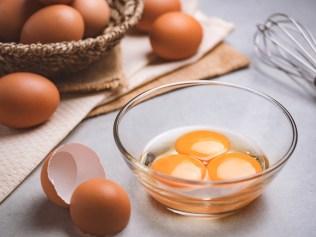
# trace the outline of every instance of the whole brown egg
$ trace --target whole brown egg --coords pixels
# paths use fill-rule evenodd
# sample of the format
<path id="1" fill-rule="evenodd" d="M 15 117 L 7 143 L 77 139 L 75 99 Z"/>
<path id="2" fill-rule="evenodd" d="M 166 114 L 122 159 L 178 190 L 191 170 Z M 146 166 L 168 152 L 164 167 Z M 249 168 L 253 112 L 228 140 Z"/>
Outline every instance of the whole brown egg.
<path id="1" fill-rule="evenodd" d="M 0 42 L 18 42 L 19 40 L 21 30 L 23 25 L 29 16 L 30 16 L 37 10 L 42 6 L 35 0 L 0 0 Z"/>
<path id="2" fill-rule="evenodd" d="M 58 4 L 69 4 L 74 0 L 39 0 L 39 2 L 45 5 Z"/>
<path id="3" fill-rule="evenodd" d="M 111 14 L 111 10 L 109 6 L 105 0 L 74 0 L 73 4 L 72 5 L 82 16 L 84 20 L 85 26 L 85 37 L 92 37 L 96 36 L 102 32 L 108 23 L 110 19 Z"/>
<path id="4" fill-rule="evenodd" d="M 22 29 L 21 37 L 20 42 L 25 44 L 38 43 L 50 43 L 66 41 L 74 41 L 82 39 L 84 32 L 84 22 L 82 17 L 78 11 L 71 7 L 66 5 L 58 4 L 45 7 L 41 9 L 35 13 L 27 20 Z"/>
<path id="5" fill-rule="evenodd" d="M 202 41 L 203 35 L 203 30 L 201 24 L 193 17 L 187 14 L 179 12 L 171 12 L 163 15 L 158 18 L 153 24 L 152 29 L 150 35 L 150 41 L 153 51 L 160 57 L 167 60 L 179 60 L 188 58 L 194 55 L 197 51 Z"/>
<path id="6" fill-rule="evenodd" d="M 139 31 L 149 32 L 154 21 L 160 16 L 168 12 L 179 11 L 181 11 L 181 4 L 180 0 L 144 0 L 144 9 L 142 17 L 136 27 Z"/>
<path id="7" fill-rule="evenodd" d="M 107 179 L 98 178 L 96 179 L 92 179 L 81 184 L 76 188 L 72 196 L 70 204 L 70 210 L 71 218 L 75 225 L 84 233 L 99 236 L 112 235 L 121 231 L 128 224 L 131 210 L 130 203 L 128 195 L 123 188 L 116 183 Z"/>
<path id="8" fill-rule="evenodd" d="M 38 125 L 48 120 L 55 111 L 59 104 L 60 100 L 59 92 L 54 84 L 46 78 L 40 75 L 32 73 L 21 72 L 17 73 L 12 73 L 0 78 L 0 124 L 13 128 L 27 128 Z"/>

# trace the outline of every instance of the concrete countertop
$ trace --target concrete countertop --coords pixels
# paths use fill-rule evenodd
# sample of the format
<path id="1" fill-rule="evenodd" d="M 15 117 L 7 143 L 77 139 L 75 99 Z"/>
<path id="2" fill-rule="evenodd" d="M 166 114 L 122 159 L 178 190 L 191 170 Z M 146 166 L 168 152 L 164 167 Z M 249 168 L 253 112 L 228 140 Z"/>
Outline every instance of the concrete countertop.
<path id="1" fill-rule="evenodd" d="M 249 68 L 217 79 L 219 80 L 239 84 L 263 91 L 280 101 L 292 114 L 298 126 L 299 138 L 298 144 L 293 156 L 279 175 L 268 188 L 262 197 L 237 214 L 219 221 L 214 221 L 184 217 L 170 213 L 149 198 L 145 193 L 123 161 L 115 145 L 112 133 L 112 127 L 116 112 L 85 121 L 67 138 L 65 142 L 77 141 L 89 145 L 99 153 L 106 168 L 108 176 L 123 185 L 130 194 L 133 209 L 131 219 L 127 228 L 116 236 L 145 236 L 156 237 L 167 236 L 178 237 L 201 236 L 222 236 L 264 237 L 268 236 L 289 237 L 295 236 L 306 237 L 316 236 L 316 222 L 313 218 L 316 211 L 316 175 L 314 162 L 316 151 L 316 89 L 302 88 L 285 76 L 272 70 L 256 65 L 252 42 L 252 37 L 255 30 L 255 24 L 263 22 L 272 12 L 285 12 L 295 17 L 308 27 L 316 35 L 316 0 L 267 0 L 263 1 L 255 0 L 212 0 L 200 0 L 201 9 L 209 15 L 217 16 L 234 23 L 236 27 L 235 32 L 226 40 L 233 46 L 249 56 L 253 63 Z M 67 210 L 58 208 L 47 201 L 41 189 L 39 178 L 40 169 L 36 169 L 30 176 L 0 207 L 0 237 L 22 236 L 20 237 L 78 236 L 72 225 Z"/>

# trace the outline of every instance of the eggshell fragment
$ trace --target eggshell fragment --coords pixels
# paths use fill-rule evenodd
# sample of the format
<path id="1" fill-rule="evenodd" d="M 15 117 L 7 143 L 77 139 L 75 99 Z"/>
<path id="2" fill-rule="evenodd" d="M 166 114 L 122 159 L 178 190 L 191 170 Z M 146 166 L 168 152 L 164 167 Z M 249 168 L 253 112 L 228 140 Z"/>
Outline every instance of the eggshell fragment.
<path id="1" fill-rule="evenodd" d="M 42 168 L 41 173 L 41 182 L 42 188 L 46 195 L 48 199 L 57 205 L 63 207 L 67 208 L 68 206 L 57 194 L 53 184 L 52 183 L 48 177 L 48 165 L 50 158 L 49 156 L 45 161 Z"/>
<path id="2" fill-rule="evenodd" d="M 56 149 L 47 157 L 42 169 L 41 176 L 41 181 L 42 187 L 48 199 L 57 205 L 63 207 L 69 207 L 71 197 L 77 186 L 86 181 L 93 178 L 105 178 L 105 172 L 97 154 L 93 150 L 86 146 L 78 143 L 72 143 L 70 144 L 66 144 Z"/>

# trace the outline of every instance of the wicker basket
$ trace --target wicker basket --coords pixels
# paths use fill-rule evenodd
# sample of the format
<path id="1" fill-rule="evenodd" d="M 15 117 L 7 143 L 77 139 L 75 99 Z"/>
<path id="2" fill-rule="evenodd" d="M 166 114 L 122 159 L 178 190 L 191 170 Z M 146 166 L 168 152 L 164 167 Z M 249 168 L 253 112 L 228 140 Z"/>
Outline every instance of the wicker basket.
<path id="1" fill-rule="evenodd" d="M 115 46 L 129 29 L 136 24 L 141 16 L 143 8 L 143 0 L 107 0 L 112 10 L 111 20 L 109 26 L 107 26 L 102 35 L 94 38 L 90 38 L 78 41 L 62 42 L 46 44 L 30 44 L 30 45 L 14 43 L 0 43 L 0 75 L 18 71 L 26 71 L 38 73 L 50 77 L 55 77 L 62 74 L 66 74 L 76 72 L 85 68 L 99 59 L 114 46 Z"/>

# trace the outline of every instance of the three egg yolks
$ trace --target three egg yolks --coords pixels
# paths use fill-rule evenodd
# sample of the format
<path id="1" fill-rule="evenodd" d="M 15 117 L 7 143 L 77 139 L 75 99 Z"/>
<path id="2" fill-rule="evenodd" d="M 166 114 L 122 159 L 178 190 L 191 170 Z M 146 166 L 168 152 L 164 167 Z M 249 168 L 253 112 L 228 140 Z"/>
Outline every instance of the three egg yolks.
<path id="1" fill-rule="evenodd" d="M 177 139 L 175 145 L 175 150 L 179 153 L 177 154 L 168 155 L 155 159 L 151 165 L 152 169 L 161 173 L 175 177 L 191 180 L 202 180 L 206 179 L 215 180 L 223 180 L 240 178 L 258 173 L 262 170 L 260 163 L 252 157 L 244 153 L 238 152 L 230 152 L 230 140 L 225 136 L 217 132 L 202 130 L 186 133 Z"/>

